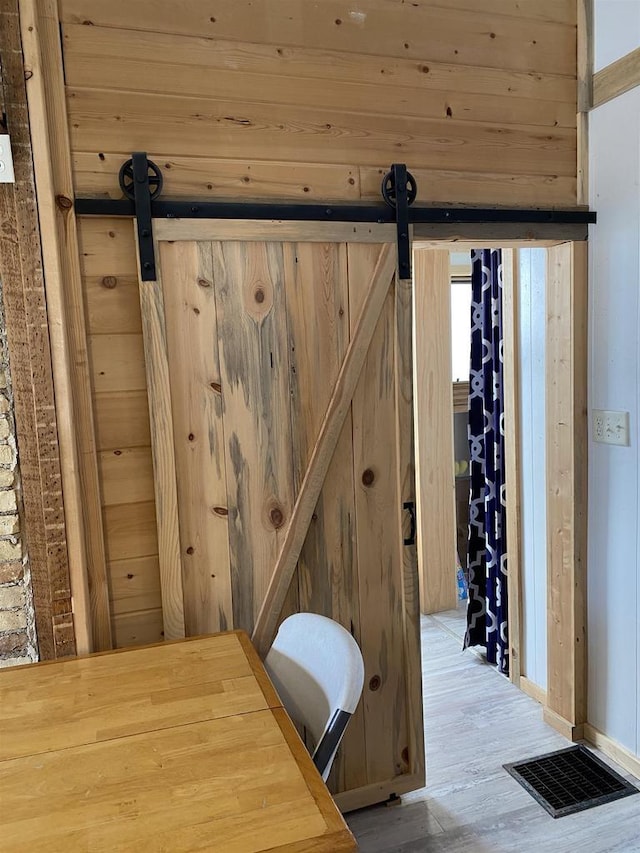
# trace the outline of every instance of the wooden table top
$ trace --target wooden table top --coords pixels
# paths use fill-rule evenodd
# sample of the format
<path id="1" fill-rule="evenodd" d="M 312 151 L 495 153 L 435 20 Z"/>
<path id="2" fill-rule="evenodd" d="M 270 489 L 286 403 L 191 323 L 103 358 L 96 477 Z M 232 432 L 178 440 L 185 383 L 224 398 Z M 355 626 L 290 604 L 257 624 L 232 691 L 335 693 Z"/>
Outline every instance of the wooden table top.
<path id="1" fill-rule="evenodd" d="M 248 637 L 242 631 L 222 634 L 0 671 L 0 843 L 3 853 L 99 851 L 257 853 L 265 851 L 340 853 L 356 850 L 356 844 L 280 702 Z"/>

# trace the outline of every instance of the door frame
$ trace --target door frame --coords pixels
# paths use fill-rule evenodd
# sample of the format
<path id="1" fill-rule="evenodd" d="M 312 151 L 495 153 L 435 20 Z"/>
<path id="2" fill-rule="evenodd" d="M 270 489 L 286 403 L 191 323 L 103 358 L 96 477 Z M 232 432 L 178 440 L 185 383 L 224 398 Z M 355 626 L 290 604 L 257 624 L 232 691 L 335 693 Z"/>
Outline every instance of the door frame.
<path id="1" fill-rule="evenodd" d="M 544 720 L 572 741 L 582 739 L 586 717 L 586 660 L 587 446 L 587 242 L 583 239 L 503 239 L 465 234 L 463 239 L 415 240 L 414 252 L 470 250 L 479 246 L 505 249 L 504 303 L 506 480 L 514 485 L 507 497 L 510 567 L 508 590 L 513 607 L 510 611 L 510 681 L 542 702 Z M 518 449 L 520 440 L 518 371 L 517 367 L 519 306 L 517 252 L 519 248 L 547 248 L 546 315 L 546 395 L 547 599 L 547 692 L 530 685 L 521 662 L 522 634 L 520 462 Z M 420 472 L 421 424 L 427 415 L 451 419 L 452 400 L 447 402 L 448 408 L 425 407 L 425 395 L 416 390 L 417 495 L 424 494 L 435 471 Z M 451 336 L 438 334 L 439 364 L 450 358 Z M 439 473 L 441 483 L 449 477 L 453 489 L 453 459 L 440 455 L 442 469 Z M 418 559 L 421 588 L 432 581 L 424 559 Z M 427 324 L 440 315 L 437 311 L 415 318 Z M 420 368 L 420 355 L 415 347 L 416 373 Z M 446 435 L 441 447 L 446 449 L 449 439 Z M 446 392 L 441 382 L 441 400 Z M 445 435 L 441 424 L 437 434 Z"/>

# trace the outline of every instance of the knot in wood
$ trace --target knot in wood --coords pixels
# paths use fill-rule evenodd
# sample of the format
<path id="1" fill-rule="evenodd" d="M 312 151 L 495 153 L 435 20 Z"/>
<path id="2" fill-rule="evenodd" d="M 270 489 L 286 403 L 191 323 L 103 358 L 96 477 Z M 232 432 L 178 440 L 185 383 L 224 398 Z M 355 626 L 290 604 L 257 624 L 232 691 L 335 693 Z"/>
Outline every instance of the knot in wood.
<path id="1" fill-rule="evenodd" d="M 254 294 L 254 298 L 255 300 L 258 304 L 262 304 L 264 302 L 265 298 L 265 294 L 263 289 L 261 288 L 257 288 Z"/>
<path id="2" fill-rule="evenodd" d="M 117 278 L 113 276 L 105 276 L 102 280 L 102 284 L 105 288 L 110 289 L 114 289 L 117 285 Z"/>
<path id="3" fill-rule="evenodd" d="M 362 482 L 364 486 L 369 487 L 374 483 L 375 477 L 373 470 L 368 468 L 362 473 Z"/>
<path id="4" fill-rule="evenodd" d="M 275 507 L 271 509 L 269 515 L 270 519 L 275 529 L 279 529 L 283 525 L 284 521 L 284 515 L 282 511 L 279 507 Z"/>
<path id="5" fill-rule="evenodd" d="M 227 517 L 228 515 L 228 509 L 225 507 L 219 506 L 215 506 L 212 508 L 212 512 L 217 515 L 221 517 Z"/>
<path id="6" fill-rule="evenodd" d="M 73 201 L 66 196 L 62 194 L 58 194 L 55 198 L 56 204 L 60 210 L 64 211 L 68 211 L 73 208 Z"/>
<path id="7" fill-rule="evenodd" d="M 381 679 L 379 675 L 375 675 L 370 679 L 369 686 L 370 690 L 375 692 L 380 688 L 381 684 Z"/>
<path id="8" fill-rule="evenodd" d="M 201 278 L 199 279 L 198 280 L 198 285 L 204 288 L 208 288 L 211 287 L 211 282 L 205 279 Z"/>
<path id="9" fill-rule="evenodd" d="M 194 548 L 191 546 L 190 546 L 186 549 L 186 553 L 191 556 L 194 552 Z"/>

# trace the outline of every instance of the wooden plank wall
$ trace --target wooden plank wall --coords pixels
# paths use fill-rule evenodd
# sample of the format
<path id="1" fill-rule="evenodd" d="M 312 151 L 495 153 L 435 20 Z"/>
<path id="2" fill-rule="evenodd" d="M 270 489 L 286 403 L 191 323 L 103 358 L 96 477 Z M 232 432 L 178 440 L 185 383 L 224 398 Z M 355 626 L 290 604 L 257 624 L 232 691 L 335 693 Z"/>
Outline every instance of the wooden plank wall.
<path id="1" fill-rule="evenodd" d="M 117 171 L 132 150 L 145 150 L 164 170 L 166 196 L 288 197 L 343 200 L 379 198 L 380 179 L 393 161 L 405 161 L 418 181 L 420 202 L 573 206 L 576 202 L 576 0 L 413 0 L 361 0 L 356 11 L 343 0 L 312 3 L 301 0 L 214 0 L 208 3 L 159 4 L 146 0 L 60 0 L 66 92 L 76 194 L 120 196 Z M 86 219 L 79 222 L 106 544 L 115 642 L 120 645 L 158 640 L 162 629 L 149 427 L 134 247 L 130 221 Z"/>

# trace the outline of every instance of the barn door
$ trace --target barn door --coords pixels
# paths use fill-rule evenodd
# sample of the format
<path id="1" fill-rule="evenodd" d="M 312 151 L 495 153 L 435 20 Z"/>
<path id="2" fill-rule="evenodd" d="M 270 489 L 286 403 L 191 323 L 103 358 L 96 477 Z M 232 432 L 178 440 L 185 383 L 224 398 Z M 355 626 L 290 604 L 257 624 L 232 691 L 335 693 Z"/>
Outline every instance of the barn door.
<path id="1" fill-rule="evenodd" d="M 345 810 L 421 786 L 424 772 L 417 577 L 413 525 L 414 480 L 412 452 L 411 285 L 395 281 L 395 245 L 376 242 L 345 241 L 343 233 L 317 235 L 317 229 L 288 227 L 289 234 L 264 224 L 253 234 L 249 223 L 224 223 L 225 239 L 214 239 L 221 223 L 158 223 L 158 281 L 140 283 L 153 445 L 165 636 L 171 638 L 235 628 L 245 628 L 264 652 L 280 620 L 293 611 L 312 611 L 334 618 L 354 634 L 363 652 L 366 672 L 363 700 L 347 732 L 330 784 Z"/>

